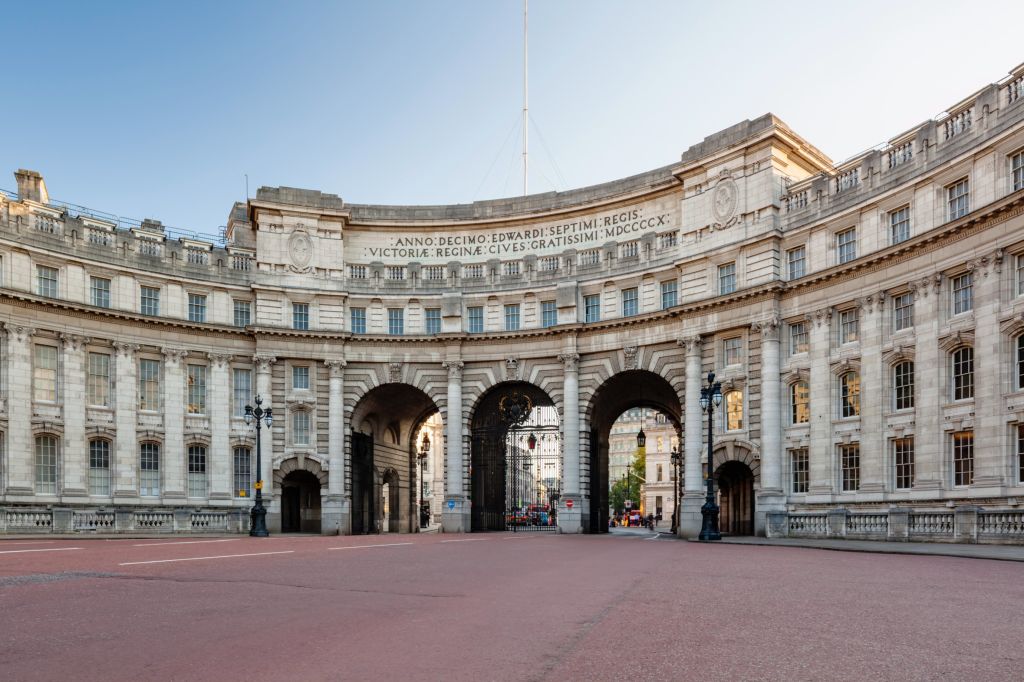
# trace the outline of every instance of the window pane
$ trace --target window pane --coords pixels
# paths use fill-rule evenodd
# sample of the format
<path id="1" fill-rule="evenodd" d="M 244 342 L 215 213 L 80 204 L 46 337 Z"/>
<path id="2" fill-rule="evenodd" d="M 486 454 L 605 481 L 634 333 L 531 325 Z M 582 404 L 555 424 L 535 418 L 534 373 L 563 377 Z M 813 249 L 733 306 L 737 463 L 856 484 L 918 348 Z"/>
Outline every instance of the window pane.
<path id="1" fill-rule="evenodd" d="M 158 316 L 160 313 L 160 288 L 142 286 L 140 290 L 140 312 L 144 315 Z"/>
<path id="2" fill-rule="evenodd" d="M 630 288 L 622 290 L 622 314 L 624 317 L 638 314 L 638 288 Z"/>
<path id="3" fill-rule="evenodd" d="M 206 414 L 206 390 L 207 368 L 205 365 L 188 365 L 187 376 L 187 390 L 188 399 L 187 412 L 190 414 Z"/>
<path id="4" fill-rule="evenodd" d="M 968 179 L 965 178 L 947 188 L 949 216 L 949 220 L 953 220 L 969 213 L 969 190 Z"/>
<path id="5" fill-rule="evenodd" d="M 234 326 L 239 327 L 244 327 L 251 324 L 251 301 L 234 300 L 233 303 L 233 315 Z"/>
<path id="6" fill-rule="evenodd" d="M 310 437 L 310 416 L 309 412 L 303 411 L 293 412 L 292 418 L 293 444 L 298 445 L 308 445 Z"/>
<path id="7" fill-rule="evenodd" d="M 58 351 L 56 347 L 52 346 L 36 345 L 35 350 L 35 361 L 33 371 L 33 380 L 34 400 L 53 402 L 57 400 L 57 381 Z"/>
<path id="8" fill-rule="evenodd" d="M 841 377 L 840 382 L 840 417 L 843 418 L 855 417 L 859 415 L 860 400 L 859 402 L 860 391 L 859 376 L 854 372 L 848 372 Z"/>
<path id="9" fill-rule="evenodd" d="M 589 295 L 584 297 L 585 317 L 585 322 L 596 322 L 600 320 L 600 299 L 599 295 Z"/>
<path id="10" fill-rule="evenodd" d="M 838 263 L 843 264 L 856 259 L 856 228 L 842 231 L 836 235 L 838 258 Z"/>
<path id="11" fill-rule="evenodd" d="M 47 266 L 37 265 L 36 293 L 41 296 L 56 298 L 58 295 L 58 270 Z"/>
<path id="12" fill-rule="evenodd" d="M 894 484 L 896 489 L 908 489 L 913 486 L 914 478 L 914 440 L 912 436 L 905 438 L 898 438 L 893 440 Z"/>
<path id="13" fill-rule="evenodd" d="M 855 491 L 859 489 L 859 444 L 839 445 L 841 476 L 841 491 Z"/>
<path id="14" fill-rule="evenodd" d="M 508 331 L 514 331 L 519 329 L 520 319 L 520 312 L 519 305 L 515 304 L 504 306 L 505 330 Z"/>
<path id="15" fill-rule="evenodd" d="M 427 308 L 425 311 L 425 333 L 429 335 L 436 335 L 440 333 L 442 324 L 440 308 Z"/>
<path id="16" fill-rule="evenodd" d="M 300 330 L 309 330 L 309 305 L 305 303 L 293 303 L 292 307 L 293 317 L 293 329 Z"/>
<path id="17" fill-rule="evenodd" d="M 188 294 L 188 317 L 189 321 L 198 322 L 205 322 L 206 318 L 206 295 Z"/>
<path id="18" fill-rule="evenodd" d="M 541 305 L 542 307 L 542 327 L 546 328 L 554 326 L 557 324 L 557 310 L 555 301 L 543 301 Z"/>
<path id="19" fill-rule="evenodd" d="M 891 244 L 897 244 L 910 238 L 910 210 L 908 205 L 890 213 L 890 234 Z"/>
<path id="20" fill-rule="evenodd" d="M 109 308 L 111 304 L 110 292 L 111 280 L 103 278 L 91 277 L 91 297 L 92 305 L 99 307 Z"/>
<path id="21" fill-rule="evenodd" d="M 483 316 L 483 307 L 479 306 L 472 306 L 467 308 L 467 331 L 470 333 L 481 333 L 484 331 Z"/>
<path id="22" fill-rule="evenodd" d="M 110 442 L 105 440 L 91 440 L 90 445 L 89 495 L 110 495 Z"/>
<path id="23" fill-rule="evenodd" d="M 726 429 L 731 431 L 738 430 L 743 428 L 743 394 L 739 391 L 730 391 L 725 396 L 727 414 Z"/>
<path id="24" fill-rule="evenodd" d="M 206 450 L 205 446 L 191 445 L 188 449 L 188 497 L 206 497 L 207 493 L 206 470 Z"/>
<path id="25" fill-rule="evenodd" d="M 796 449 L 791 451 L 792 493 L 807 493 L 809 485 L 809 458 L 807 448 Z"/>
<path id="26" fill-rule="evenodd" d="M 292 366 L 292 389 L 305 390 L 310 388 L 309 367 L 307 366 Z"/>
<path id="27" fill-rule="evenodd" d="M 234 495 L 237 497 L 250 497 L 252 484 L 252 462 L 250 449 L 246 447 L 235 447 L 233 454 Z"/>
<path id="28" fill-rule="evenodd" d="M 914 407 L 914 362 L 901 362 L 894 367 L 894 395 L 895 401 L 894 406 L 896 410 L 910 409 Z"/>
<path id="29" fill-rule="evenodd" d="M 57 439 L 52 436 L 40 436 L 35 439 L 35 492 L 41 494 L 57 494 Z"/>
<path id="30" fill-rule="evenodd" d="M 952 284 L 953 306 L 953 314 L 959 314 L 972 310 L 973 306 L 973 277 L 972 273 L 966 273 L 953 278 Z"/>
<path id="31" fill-rule="evenodd" d="M 678 283 L 676 280 L 661 282 L 661 305 L 662 309 L 665 309 L 673 307 L 677 305 L 678 295 Z"/>
<path id="32" fill-rule="evenodd" d="M 364 307 L 350 308 L 351 328 L 352 333 L 359 334 L 366 334 L 366 311 Z"/>
<path id="33" fill-rule="evenodd" d="M 973 347 L 963 347 L 953 352 L 952 357 L 953 400 L 963 400 L 973 398 Z"/>
<path id="34" fill-rule="evenodd" d="M 809 422 L 809 386 L 807 382 L 799 381 L 792 385 L 791 390 L 791 415 L 793 424 L 801 424 Z"/>
<path id="35" fill-rule="evenodd" d="M 718 270 L 719 280 L 719 294 L 728 294 L 734 292 L 736 288 L 735 262 L 723 265 L 719 266 Z"/>
<path id="36" fill-rule="evenodd" d="M 160 406 L 160 362 L 152 359 L 139 359 L 139 410 L 158 410 Z"/>
<path id="37" fill-rule="evenodd" d="M 404 335 L 404 309 L 388 308 L 388 335 Z"/>
<path id="38" fill-rule="evenodd" d="M 964 486 L 973 484 L 973 430 L 957 432 L 952 434 L 953 482 L 954 486 Z"/>
<path id="39" fill-rule="evenodd" d="M 160 446 L 155 443 L 141 443 L 140 448 L 140 496 L 158 496 L 160 492 Z"/>
<path id="40" fill-rule="evenodd" d="M 87 402 L 89 405 L 110 407 L 110 356 L 102 353 L 88 353 L 87 382 Z"/>
<path id="41" fill-rule="evenodd" d="M 250 401 L 252 396 L 251 375 L 251 371 L 247 369 L 233 369 L 233 415 L 241 417 L 245 415 L 245 407 Z"/>
<path id="42" fill-rule="evenodd" d="M 788 278 L 792 280 L 802 277 L 806 274 L 806 254 L 805 247 L 798 247 L 787 252 L 788 268 Z"/>
<path id="43" fill-rule="evenodd" d="M 790 342 L 791 354 L 808 352 L 809 348 L 809 340 L 807 323 L 803 322 L 798 322 L 790 325 Z"/>

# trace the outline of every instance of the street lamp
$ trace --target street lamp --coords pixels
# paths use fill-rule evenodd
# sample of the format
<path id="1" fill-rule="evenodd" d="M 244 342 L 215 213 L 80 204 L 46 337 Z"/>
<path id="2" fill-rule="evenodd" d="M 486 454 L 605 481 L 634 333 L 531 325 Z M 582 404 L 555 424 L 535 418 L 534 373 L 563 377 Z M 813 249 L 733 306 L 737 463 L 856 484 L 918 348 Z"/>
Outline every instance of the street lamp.
<path id="1" fill-rule="evenodd" d="M 682 454 L 677 446 L 672 449 L 670 458 L 674 474 L 674 498 L 675 502 L 673 512 L 671 533 L 676 533 L 678 529 L 681 492 L 681 482 Z"/>
<path id="2" fill-rule="evenodd" d="M 255 424 L 256 431 L 257 475 L 258 479 L 255 486 L 256 490 L 254 505 L 250 513 L 251 523 L 250 536 L 257 537 L 268 537 L 269 533 L 266 526 L 266 510 L 263 505 L 262 492 L 263 482 L 260 477 L 262 472 L 261 449 L 261 441 L 260 432 L 263 424 L 270 428 L 273 422 L 272 408 L 268 407 L 264 410 L 261 406 L 263 401 L 258 394 L 254 400 L 256 407 L 245 405 L 244 418 L 247 425 Z"/>
<path id="3" fill-rule="evenodd" d="M 708 385 L 702 388 L 699 402 L 703 411 L 708 414 L 708 440 L 707 463 L 707 485 L 706 500 L 701 509 L 702 517 L 702 527 L 698 539 L 703 542 L 720 540 L 721 536 L 718 525 L 719 515 L 719 508 L 715 501 L 713 470 L 713 418 L 714 408 L 720 406 L 722 402 L 721 384 L 715 381 L 715 375 L 712 370 L 708 374 L 707 381 Z"/>
<path id="4" fill-rule="evenodd" d="M 431 444 L 428 434 L 425 430 L 424 432 L 418 455 L 420 466 L 420 501 L 419 505 L 420 521 L 420 528 L 427 528 L 427 517 L 424 511 L 425 495 L 425 467 Z"/>

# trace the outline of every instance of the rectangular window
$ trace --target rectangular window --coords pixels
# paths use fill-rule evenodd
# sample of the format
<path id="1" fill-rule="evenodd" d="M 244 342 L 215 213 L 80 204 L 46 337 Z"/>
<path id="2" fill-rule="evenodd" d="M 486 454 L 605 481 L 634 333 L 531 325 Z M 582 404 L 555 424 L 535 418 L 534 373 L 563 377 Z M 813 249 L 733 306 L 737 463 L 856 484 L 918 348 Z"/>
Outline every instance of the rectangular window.
<path id="1" fill-rule="evenodd" d="M 967 486 L 973 483 L 974 456 L 973 445 L 973 429 L 951 433 L 952 444 L 953 486 Z"/>
<path id="2" fill-rule="evenodd" d="M 859 316 L 857 308 L 839 312 L 839 325 L 840 343 L 842 344 L 854 342 L 858 340 L 859 326 Z"/>
<path id="3" fill-rule="evenodd" d="M 546 328 L 555 326 L 557 323 L 557 309 L 555 301 L 542 301 L 541 305 L 542 327 Z"/>
<path id="4" fill-rule="evenodd" d="M 728 263 L 718 267 L 719 294 L 726 294 L 733 293 L 736 289 L 736 270 L 735 263 Z"/>
<path id="5" fill-rule="evenodd" d="M 952 392 L 954 400 L 965 400 L 973 398 L 973 348 L 967 346 L 956 349 L 951 355 L 952 369 Z"/>
<path id="6" fill-rule="evenodd" d="M 790 450 L 792 493 L 807 493 L 809 486 L 809 456 L 808 449 L 804 448 Z"/>
<path id="7" fill-rule="evenodd" d="M 36 345 L 34 349 L 35 360 L 33 371 L 33 395 L 35 400 L 55 402 L 57 397 L 58 350 L 55 346 Z"/>
<path id="8" fill-rule="evenodd" d="M 790 354 L 806 353 L 809 349 L 809 337 L 808 326 L 806 322 L 796 322 L 789 325 L 790 333 Z"/>
<path id="9" fill-rule="evenodd" d="M 292 440 L 294 445 L 308 445 L 310 441 L 310 413 L 306 411 L 297 411 L 292 414 Z"/>
<path id="10" fill-rule="evenodd" d="M 905 361 L 896 365 L 893 370 L 894 408 L 898 410 L 912 409 L 914 406 L 914 362 Z"/>
<path id="11" fill-rule="evenodd" d="M 639 313 L 638 304 L 638 288 L 629 288 L 622 290 L 622 313 L 623 317 L 633 316 Z"/>
<path id="12" fill-rule="evenodd" d="M 140 496 L 158 496 L 160 492 L 160 446 L 156 443 L 141 443 L 140 448 Z"/>
<path id="13" fill-rule="evenodd" d="M 724 340 L 724 362 L 726 366 L 737 365 L 742 364 L 742 339 L 738 337 Z"/>
<path id="14" fill-rule="evenodd" d="M 952 292 L 953 314 L 956 315 L 973 310 L 973 274 L 968 272 L 952 278 Z"/>
<path id="15" fill-rule="evenodd" d="M 905 293 L 893 297 L 893 330 L 898 331 L 914 327 L 914 305 L 913 294 L 909 293 Z"/>
<path id="16" fill-rule="evenodd" d="M 190 445 L 188 448 L 188 496 L 200 498 L 206 497 L 207 493 L 207 458 L 206 447 L 201 445 Z"/>
<path id="17" fill-rule="evenodd" d="M 236 497 L 247 497 L 251 496 L 252 479 L 251 469 L 252 471 L 251 454 L 250 448 L 245 447 L 235 447 L 233 453 L 233 467 L 234 493 Z"/>
<path id="18" fill-rule="evenodd" d="M 467 308 L 467 329 L 468 333 L 482 333 L 484 330 L 484 321 L 483 306 L 471 306 Z"/>
<path id="19" fill-rule="evenodd" d="M 388 318 L 388 335 L 404 335 L 404 309 L 396 308 L 387 308 Z"/>
<path id="20" fill-rule="evenodd" d="M 243 417 L 245 413 L 245 406 L 250 402 L 252 394 L 252 377 L 251 370 L 234 368 L 232 373 L 233 407 L 232 412 L 234 416 Z"/>
<path id="21" fill-rule="evenodd" d="M 676 306 L 678 301 L 678 280 L 671 280 L 669 281 L 661 282 L 661 305 L 662 309 L 667 309 Z"/>
<path id="22" fill-rule="evenodd" d="M 1011 167 L 1013 186 L 1013 190 L 1016 191 L 1024 188 L 1024 151 L 1014 154 L 1011 158 Z"/>
<path id="23" fill-rule="evenodd" d="M 787 251 L 788 279 L 792 280 L 797 279 L 806 275 L 806 248 L 802 246 Z"/>
<path id="24" fill-rule="evenodd" d="M 966 215 L 969 211 L 969 182 L 967 177 L 947 187 L 947 199 L 949 220 L 953 220 Z"/>
<path id="25" fill-rule="evenodd" d="M 110 442 L 105 440 L 91 440 L 90 445 L 90 461 L 88 482 L 90 495 L 105 496 L 110 495 Z"/>
<path id="26" fill-rule="evenodd" d="M 441 308 L 425 308 L 425 333 L 429 335 L 436 335 L 441 333 Z"/>
<path id="27" fill-rule="evenodd" d="M 110 363 L 110 356 L 102 353 L 88 353 L 86 398 L 88 405 L 110 407 L 110 390 L 111 386 Z"/>
<path id="28" fill-rule="evenodd" d="M 905 206 L 889 213 L 890 225 L 890 244 L 897 244 L 910 239 L 910 210 L 909 206 Z"/>
<path id="29" fill-rule="evenodd" d="M 39 494 L 57 494 L 57 439 L 53 436 L 38 436 L 35 440 L 35 470 L 34 474 L 35 484 L 35 492 Z"/>
<path id="30" fill-rule="evenodd" d="M 585 322 L 596 322 L 600 320 L 600 296 L 595 294 L 584 296 Z"/>
<path id="31" fill-rule="evenodd" d="M 1016 256 L 1016 295 L 1020 296 L 1024 295 L 1024 254 Z"/>
<path id="32" fill-rule="evenodd" d="M 292 303 L 292 327 L 296 330 L 309 330 L 309 303 Z"/>
<path id="33" fill-rule="evenodd" d="M 509 304 L 504 306 L 505 331 L 515 331 L 519 329 L 520 323 L 520 308 L 518 304 Z"/>
<path id="34" fill-rule="evenodd" d="M 1018 390 L 1024 389 L 1024 333 L 1016 337 L 1016 383 L 1015 388 Z"/>
<path id="35" fill-rule="evenodd" d="M 187 365 L 187 414 L 206 414 L 206 397 L 207 367 L 204 365 Z"/>
<path id="36" fill-rule="evenodd" d="M 199 322 L 201 323 L 206 321 L 206 296 L 199 294 L 190 294 L 188 296 L 188 320 L 194 322 Z"/>
<path id="37" fill-rule="evenodd" d="M 308 390 L 310 387 L 309 366 L 292 366 L 292 390 Z"/>
<path id="38" fill-rule="evenodd" d="M 96 277 L 91 277 L 91 302 L 93 306 L 107 308 L 111 306 L 111 279 Z"/>
<path id="39" fill-rule="evenodd" d="M 841 490 L 846 492 L 859 490 L 860 472 L 860 459 L 859 444 L 848 444 L 839 446 Z"/>
<path id="40" fill-rule="evenodd" d="M 1017 427 L 1017 458 L 1018 480 L 1019 483 L 1024 483 L 1024 424 L 1019 424 Z"/>
<path id="41" fill-rule="evenodd" d="M 836 234 L 837 259 L 839 264 L 844 264 L 854 260 L 857 256 L 857 251 L 856 228 L 851 228 Z"/>
<path id="42" fill-rule="evenodd" d="M 366 334 L 366 309 L 362 307 L 354 307 L 350 309 L 350 322 L 352 334 Z"/>
<path id="43" fill-rule="evenodd" d="M 914 441 L 912 437 L 897 438 L 893 440 L 894 484 L 896 489 L 911 489 L 914 481 Z"/>
<path id="44" fill-rule="evenodd" d="M 234 326 L 239 327 L 245 327 L 251 325 L 251 301 L 245 300 L 233 300 L 233 318 Z"/>
<path id="45" fill-rule="evenodd" d="M 140 286 L 140 313 L 144 315 L 155 316 L 160 316 L 160 289 L 156 287 Z"/>
<path id="46" fill-rule="evenodd" d="M 58 281 L 58 269 L 40 265 L 36 265 L 36 270 L 37 275 L 36 284 L 36 295 L 53 298 L 58 297 L 59 282 Z"/>
<path id="47" fill-rule="evenodd" d="M 160 406 L 160 361 L 151 359 L 139 359 L 139 410 L 157 411 Z"/>

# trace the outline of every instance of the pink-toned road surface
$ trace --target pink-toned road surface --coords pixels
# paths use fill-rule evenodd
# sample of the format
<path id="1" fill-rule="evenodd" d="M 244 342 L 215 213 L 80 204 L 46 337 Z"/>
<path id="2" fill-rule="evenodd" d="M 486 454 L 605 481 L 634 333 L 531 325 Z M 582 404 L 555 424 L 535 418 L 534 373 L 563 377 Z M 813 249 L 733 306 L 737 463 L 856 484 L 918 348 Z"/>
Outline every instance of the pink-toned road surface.
<path id="1" fill-rule="evenodd" d="M 973 680 L 1024 680 L 1024 564 L 963 558 L 864 554 L 792 548 L 697 544 L 639 537 L 487 534 L 350 537 L 274 537 L 269 539 L 49 540 L 0 540 L 0 680 Z"/>

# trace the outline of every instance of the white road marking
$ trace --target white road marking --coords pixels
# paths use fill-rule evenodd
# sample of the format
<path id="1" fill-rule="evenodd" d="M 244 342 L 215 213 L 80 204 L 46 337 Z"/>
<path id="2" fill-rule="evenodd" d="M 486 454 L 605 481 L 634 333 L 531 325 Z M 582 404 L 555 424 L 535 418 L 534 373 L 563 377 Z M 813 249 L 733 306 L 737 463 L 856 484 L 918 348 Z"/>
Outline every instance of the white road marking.
<path id="1" fill-rule="evenodd" d="M 216 543 L 236 541 L 241 538 L 234 538 L 230 539 L 205 540 L 199 541 L 167 541 L 152 543 L 135 544 L 134 547 L 170 546 L 175 545 L 183 545 L 209 543 Z"/>
<path id="2" fill-rule="evenodd" d="M 409 542 L 404 542 L 402 543 L 386 543 L 366 545 L 362 545 L 343 547 L 329 547 L 328 550 L 344 550 L 364 548 L 389 547 L 412 545 L 415 543 Z"/>
<path id="3" fill-rule="evenodd" d="M 20 553 L 37 552 L 67 551 L 83 549 L 79 547 L 71 547 L 69 548 L 55 548 L 33 549 L 7 550 L 0 551 L 0 554 Z"/>
<path id="4" fill-rule="evenodd" d="M 282 551 L 225 555 L 198 557 L 171 559 L 156 560 L 129 562 L 120 563 L 119 566 L 165 563 L 203 560 L 218 559 L 234 558 L 258 556 L 283 554 L 294 553 L 294 550 Z"/>
<path id="5" fill-rule="evenodd" d="M 0 541 L 0 547 L 4 546 L 21 545 L 55 544 L 55 541 Z"/>
<path id="6" fill-rule="evenodd" d="M 441 541 L 442 544 L 447 543 L 465 542 L 482 541 L 486 541 L 488 538 L 474 538 L 470 539 L 465 539 L 445 540 Z"/>
<path id="7" fill-rule="evenodd" d="M 652 537 L 644 538 L 647 540 L 654 540 L 659 538 L 661 533 L 657 533 Z"/>

